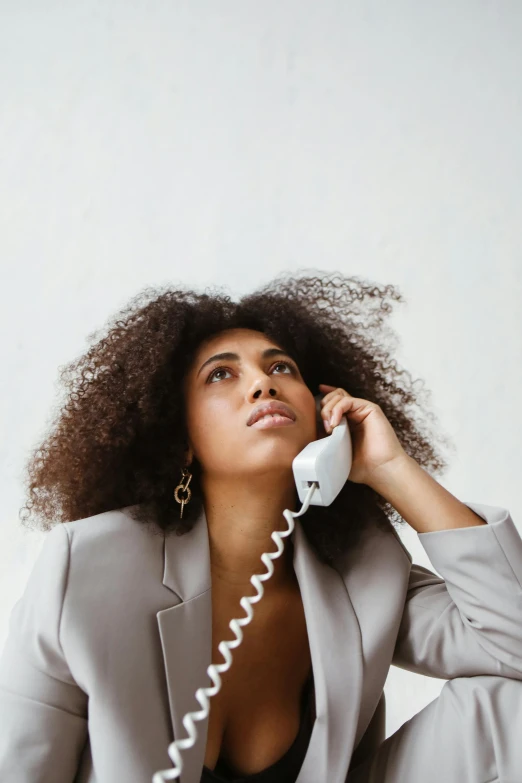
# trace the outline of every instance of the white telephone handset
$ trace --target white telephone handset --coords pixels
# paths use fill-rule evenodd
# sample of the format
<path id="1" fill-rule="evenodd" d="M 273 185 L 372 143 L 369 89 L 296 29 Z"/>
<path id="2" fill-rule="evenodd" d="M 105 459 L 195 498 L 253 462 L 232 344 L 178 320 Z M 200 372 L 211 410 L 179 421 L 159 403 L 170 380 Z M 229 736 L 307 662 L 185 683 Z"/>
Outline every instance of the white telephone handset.
<path id="1" fill-rule="evenodd" d="M 346 482 L 350 472 L 352 463 L 352 444 L 347 419 L 343 414 L 339 423 L 329 436 L 311 442 L 295 457 L 292 464 L 295 481 L 300 501 L 305 504 L 308 490 L 314 482 L 317 486 L 309 502 L 313 505 L 327 506 L 331 504 Z M 315 396 L 318 415 L 320 415 L 320 402 L 322 395 Z"/>
<path id="2" fill-rule="evenodd" d="M 240 646 L 243 636 L 241 626 L 247 625 L 253 617 L 252 605 L 262 598 L 264 591 L 262 584 L 273 574 L 274 568 L 271 561 L 280 556 L 284 548 L 282 540 L 293 532 L 295 525 L 293 519 L 305 513 L 310 504 L 325 506 L 330 505 L 337 496 L 348 479 L 352 463 L 352 442 L 346 418 L 343 414 L 340 422 L 333 430 L 331 434 L 310 443 L 294 458 L 292 465 L 298 496 L 303 505 L 298 513 L 286 509 L 283 514 L 289 525 L 287 531 L 275 531 L 270 535 L 277 545 L 278 552 L 264 553 L 260 558 L 269 571 L 261 575 L 253 575 L 250 580 L 259 593 L 255 596 L 241 598 L 240 603 L 248 617 L 230 620 L 229 626 L 236 636 L 236 640 L 219 642 L 218 648 L 226 662 L 222 664 L 211 664 L 206 671 L 215 687 L 199 688 L 195 695 L 203 710 L 187 713 L 182 720 L 189 737 L 170 743 L 168 753 L 174 764 L 173 768 L 157 772 L 153 775 L 152 783 L 162 783 L 179 778 L 183 765 L 180 752 L 193 746 L 196 739 L 194 720 L 202 720 L 209 715 L 209 698 L 215 695 L 221 688 L 220 672 L 228 671 L 232 663 L 232 655 L 229 649 Z M 317 416 L 320 420 L 320 401 L 324 395 L 315 396 Z"/>

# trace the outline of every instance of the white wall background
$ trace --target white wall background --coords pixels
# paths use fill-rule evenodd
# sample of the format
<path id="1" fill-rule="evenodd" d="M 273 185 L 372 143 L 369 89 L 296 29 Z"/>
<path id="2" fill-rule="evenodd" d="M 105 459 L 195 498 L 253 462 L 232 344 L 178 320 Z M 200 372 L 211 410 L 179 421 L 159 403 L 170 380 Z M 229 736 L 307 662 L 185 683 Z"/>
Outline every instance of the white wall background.
<path id="1" fill-rule="evenodd" d="M 21 476 L 28 453 L 42 436 L 56 398 L 58 367 L 87 349 L 86 336 L 145 285 L 190 283 L 199 288 L 218 283 L 239 296 L 285 270 L 306 266 L 358 275 L 397 285 L 409 301 L 391 320 L 402 339 L 397 359 L 433 390 L 433 408 L 458 448 L 442 484 L 461 499 L 507 507 L 522 530 L 521 450 L 522 304 L 522 5 L 516 0 L 440 0 L 436 3 L 332 0 L 217 0 L 53 2 L 49 0 L 0 0 L 0 226 L 2 350 L 0 468 L 0 646 L 5 640 L 10 610 L 22 591 L 45 534 L 22 530 L 17 513 L 25 500 Z M 420 677 L 392 668 L 387 682 L 388 734 L 439 694 L 444 681 Z M 411 527 L 403 536 L 416 561 L 431 566 Z"/>

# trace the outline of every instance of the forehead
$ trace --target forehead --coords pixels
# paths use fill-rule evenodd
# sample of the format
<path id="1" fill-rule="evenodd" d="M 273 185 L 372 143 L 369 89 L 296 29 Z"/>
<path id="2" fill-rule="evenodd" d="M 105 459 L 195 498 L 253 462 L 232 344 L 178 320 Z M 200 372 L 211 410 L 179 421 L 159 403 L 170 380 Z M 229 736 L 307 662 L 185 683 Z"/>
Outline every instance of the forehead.
<path id="1" fill-rule="evenodd" d="M 251 329 L 243 328 L 232 328 L 223 331 L 205 340 L 199 347 L 196 353 L 196 360 L 203 358 L 212 351 L 213 352 L 227 346 L 241 346 L 246 349 L 269 345 L 272 346 L 281 347 L 262 332 Z"/>

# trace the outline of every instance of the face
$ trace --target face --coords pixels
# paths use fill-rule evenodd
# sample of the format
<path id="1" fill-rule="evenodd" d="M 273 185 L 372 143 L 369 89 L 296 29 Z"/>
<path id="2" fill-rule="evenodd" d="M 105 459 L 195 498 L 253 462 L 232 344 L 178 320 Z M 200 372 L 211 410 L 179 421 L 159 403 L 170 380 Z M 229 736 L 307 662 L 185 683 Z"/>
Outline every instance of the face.
<path id="1" fill-rule="evenodd" d="M 291 463 L 294 457 L 311 441 L 325 434 L 317 424 L 315 401 L 312 391 L 306 385 L 295 362 L 284 351 L 284 347 L 273 342 L 263 333 L 248 329 L 229 329 L 215 335 L 200 346 L 184 379 L 184 390 L 189 441 L 188 462 L 195 456 L 201 465 L 203 473 L 215 477 L 238 478 L 261 474 L 292 477 Z M 295 420 L 283 426 L 248 425 L 248 420 L 257 405 L 271 401 L 283 402 L 294 412 Z M 236 358 L 211 359 L 214 355 L 223 352 L 238 354 Z"/>

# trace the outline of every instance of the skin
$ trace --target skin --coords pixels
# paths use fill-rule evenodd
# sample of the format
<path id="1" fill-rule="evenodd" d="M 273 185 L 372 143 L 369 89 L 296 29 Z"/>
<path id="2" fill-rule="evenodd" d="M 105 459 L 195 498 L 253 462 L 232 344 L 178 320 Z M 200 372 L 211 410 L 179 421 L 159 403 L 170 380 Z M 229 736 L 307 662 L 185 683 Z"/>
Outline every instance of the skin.
<path id="1" fill-rule="evenodd" d="M 314 396 L 289 356 L 260 357 L 265 348 L 285 349 L 260 332 L 248 329 L 228 329 L 212 337 L 200 346 L 184 379 L 183 389 L 185 398 L 188 432 L 187 467 L 195 455 L 202 467 L 202 488 L 209 535 L 212 583 L 229 597 L 238 600 L 243 595 L 253 595 L 257 592 L 250 581 L 252 574 L 263 574 L 267 570 L 260 558 L 263 552 L 274 552 L 278 550 L 271 536 L 272 531 L 288 529 L 282 510 L 300 508 L 292 471 L 292 460 L 309 442 L 325 435 L 324 428 L 317 422 Z M 273 400 L 284 402 L 295 412 L 296 420 L 292 425 L 261 430 L 245 424 L 256 405 Z M 273 561 L 274 573 L 263 585 L 267 596 L 295 589 L 296 579 L 292 563 L 293 551 L 290 540 L 286 539 L 284 552 Z M 236 352 L 240 360 L 217 360 L 200 370 L 202 364 L 213 355 L 225 351 Z"/>

